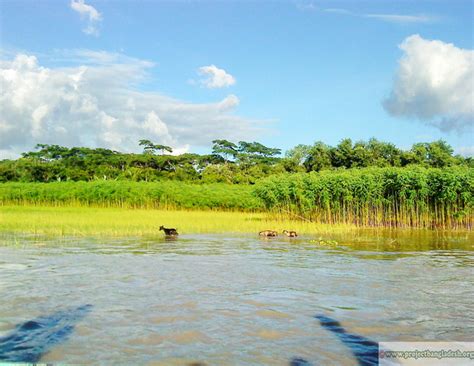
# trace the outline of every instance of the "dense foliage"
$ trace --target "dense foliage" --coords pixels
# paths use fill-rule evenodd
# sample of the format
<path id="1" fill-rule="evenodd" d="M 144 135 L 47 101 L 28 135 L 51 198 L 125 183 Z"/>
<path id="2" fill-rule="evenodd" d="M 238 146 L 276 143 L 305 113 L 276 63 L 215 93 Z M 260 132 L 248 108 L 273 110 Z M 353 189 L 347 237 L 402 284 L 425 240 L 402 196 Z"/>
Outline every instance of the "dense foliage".
<path id="1" fill-rule="evenodd" d="M 144 150 L 142 154 L 123 153 L 101 148 L 94 149 L 82 147 L 69 148 L 56 145 L 39 144 L 36 151 L 24 153 L 18 160 L 0 160 L 0 182 L 14 181 L 19 182 L 87 181 L 104 180 L 152 181 L 173 180 L 208 183 L 215 183 L 254 184 L 258 179 L 285 172 L 292 173 L 367 167 L 402 167 L 416 165 L 441 168 L 460 165 L 474 167 L 474 159 L 453 155 L 453 149 L 443 141 L 414 144 L 410 150 L 406 151 L 399 149 L 392 144 L 372 139 L 367 142 L 361 141 L 354 143 L 349 139 L 344 139 L 335 148 L 318 141 L 313 145 L 299 145 L 288 151 L 284 157 L 278 157 L 282 150 L 267 147 L 257 142 L 249 142 L 241 141 L 237 144 L 226 140 L 214 140 L 212 153 L 203 155 L 187 153 L 180 155 L 164 155 L 173 151 L 169 146 L 155 144 L 148 140 L 140 140 L 139 144 Z"/>
<path id="2" fill-rule="evenodd" d="M 269 209 L 278 210 L 314 221 L 328 223 L 351 223 L 374 226 L 459 227 L 472 228 L 474 221 L 474 169 L 466 167 L 457 167 L 440 169 L 416 167 L 408 168 L 367 168 L 303 174 L 284 174 L 271 177 L 259 182 L 255 188 L 255 193 Z"/>
<path id="3" fill-rule="evenodd" d="M 233 185 L 220 183 L 198 184 L 171 181 L 155 182 L 102 181 L 86 182 L 23 183 L 13 182 L 0 184 L 0 204 L 85 205 L 154 208 L 188 208 L 261 211 L 265 210 L 315 222 L 330 223 L 347 223 L 372 226 L 453 227 L 471 228 L 474 222 L 474 169 L 466 167 L 436 168 L 425 168 L 421 167 L 401 168 L 369 168 L 275 175 L 258 181 L 256 185 Z"/>
<path id="4" fill-rule="evenodd" d="M 65 182 L 41 183 L 22 183 L 12 182 L 0 184 L 0 204 L 68 205 L 137 208 L 188 208 L 211 209 L 240 210 L 256 210 L 264 208 L 261 201 L 252 194 L 252 187 L 248 185 L 233 185 L 218 183 L 196 185 L 184 182 L 176 182 L 172 181 L 154 182 L 99 181 L 93 182 Z"/>
<path id="5" fill-rule="evenodd" d="M 226 140 L 215 140 L 211 154 L 203 155 L 194 154 L 168 155 L 173 148 L 146 140 L 138 141 L 144 150 L 142 154 L 128 154 L 101 148 L 92 149 L 80 147 L 68 148 L 56 145 L 37 145 L 37 151 L 24 153 L 18 160 L 0 160 L 0 203 L 67 205 L 71 204 L 107 206 L 163 208 L 195 208 L 237 210 L 267 210 L 316 222 L 331 223 L 349 223 L 376 226 L 463 227 L 471 228 L 474 220 L 474 159 L 453 155 L 453 149 L 443 141 L 414 144 L 410 150 L 404 151 L 391 144 L 374 140 L 354 142 L 345 138 L 335 148 L 318 141 L 313 146 L 299 145 L 288 151 L 284 157 L 278 157 L 282 150 L 267 147 L 257 142 L 241 141 L 237 144 Z"/>

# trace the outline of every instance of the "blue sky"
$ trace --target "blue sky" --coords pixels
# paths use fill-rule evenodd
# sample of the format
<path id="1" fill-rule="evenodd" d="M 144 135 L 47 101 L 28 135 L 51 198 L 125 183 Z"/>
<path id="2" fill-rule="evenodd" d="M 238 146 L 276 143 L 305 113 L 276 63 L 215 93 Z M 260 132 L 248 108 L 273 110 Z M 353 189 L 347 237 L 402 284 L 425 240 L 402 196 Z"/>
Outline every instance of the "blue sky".
<path id="1" fill-rule="evenodd" d="M 332 145 L 346 137 L 358 140 L 373 137 L 407 148 L 414 142 L 445 139 L 460 153 L 474 154 L 472 95 L 473 65 L 473 5 L 471 1 L 202 1 L 81 1 L 19 1 L 0 2 L 2 69 L 17 75 L 3 80 L 0 128 L 0 153 L 6 157 L 31 148 L 38 142 L 109 147 L 127 151 L 139 150 L 134 140 L 147 138 L 174 146 L 179 151 L 206 152 L 213 138 L 256 140 L 268 145 L 287 149 L 301 143 L 308 144 L 321 140 Z M 404 56 L 406 62 L 402 68 L 398 64 Z"/>

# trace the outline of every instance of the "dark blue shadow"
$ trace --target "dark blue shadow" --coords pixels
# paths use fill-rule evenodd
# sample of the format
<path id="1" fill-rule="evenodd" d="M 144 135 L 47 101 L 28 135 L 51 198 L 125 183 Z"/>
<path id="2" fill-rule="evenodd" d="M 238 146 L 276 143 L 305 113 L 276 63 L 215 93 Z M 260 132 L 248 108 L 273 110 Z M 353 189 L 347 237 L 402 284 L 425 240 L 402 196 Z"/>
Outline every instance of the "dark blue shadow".
<path id="1" fill-rule="evenodd" d="M 378 343 L 359 335 L 355 334 L 347 333 L 338 321 L 324 315 L 316 315 L 315 318 L 319 320 L 321 325 L 327 330 L 331 331 L 333 333 L 350 349 L 357 360 L 360 366 L 371 366 L 378 365 L 378 354 L 379 350 Z"/>
<path id="2" fill-rule="evenodd" d="M 312 364 L 308 361 L 304 359 L 299 357 L 294 357 L 290 362 L 289 366 L 312 366 Z"/>
<path id="3" fill-rule="evenodd" d="M 57 312 L 47 316 L 43 316 L 30 320 L 18 325 L 12 332 L 4 337 L 0 338 L 0 361 L 36 363 L 52 347 L 66 340 L 72 333 L 76 324 L 81 320 L 90 312 L 92 305 L 87 304 L 78 307 Z"/>

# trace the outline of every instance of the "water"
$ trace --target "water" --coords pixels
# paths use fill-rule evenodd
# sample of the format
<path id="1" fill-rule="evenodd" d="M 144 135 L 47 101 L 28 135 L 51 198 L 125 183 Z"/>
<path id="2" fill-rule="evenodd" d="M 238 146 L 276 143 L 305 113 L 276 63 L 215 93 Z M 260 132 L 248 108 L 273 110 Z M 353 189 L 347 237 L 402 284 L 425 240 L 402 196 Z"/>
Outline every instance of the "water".
<path id="1" fill-rule="evenodd" d="M 474 296 L 473 281 L 474 253 L 471 234 L 446 235 L 421 233 L 402 234 L 392 232 L 380 234 L 360 233 L 350 237 L 342 236 L 320 241 L 309 238 L 264 240 L 253 236 L 197 235 L 166 241 L 160 237 L 112 239 L 84 238 L 53 238 L 3 235 L 0 241 L 0 338 L 18 333 L 18 325 L 39 318 L 39 329 L 47 330 L 50 319 L 58 327 L 57 314 L 63 314 L 68 336 L 51 342 L 50 333 L 37 335 L 36 344 L 48 343 L 37 357 L 42 362 L 60 362 L 72 364 L 135 365 L 184 365 L 199 362 L 208 365 L 288 365 L 292 359 L 299 358 L 314 364 L 356 365 L 356 354 L 314 316 L 328 317 L 337 321 L 350 333 L 374 341 L 471 341 L 474 333 Z M 69 315 L 87 305 L 91 305 L 88 314 L 80 317 Z"/>

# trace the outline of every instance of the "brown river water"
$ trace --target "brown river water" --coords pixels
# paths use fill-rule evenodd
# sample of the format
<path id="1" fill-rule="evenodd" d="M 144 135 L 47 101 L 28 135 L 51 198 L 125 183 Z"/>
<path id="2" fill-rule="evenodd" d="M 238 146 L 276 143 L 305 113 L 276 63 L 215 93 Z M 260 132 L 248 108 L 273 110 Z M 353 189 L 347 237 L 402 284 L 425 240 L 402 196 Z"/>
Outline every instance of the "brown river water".
<path id="1" fill-rule="evenodd" d="M 107 239 L 66 237 L 57 238 L 7 234 L 0 235 L 0 360 L 30 361 L 69 364 L 121 365 L 288 365 L 295 360 L 305 360 L 297 365 L 356 365 L 358 354 L 314 316 L 324 316 L 339 322 L 347 332 L 372 341 L 472 341 L 474 332 L 474 245 L 472 233 L 392 232 L 362 232 L 349 236 L 337 236 L 319 241 L 311 237 L 263 239 L 250 235 L 183 235 L 175 240 L 165 240 L 161 237 Z"/>

